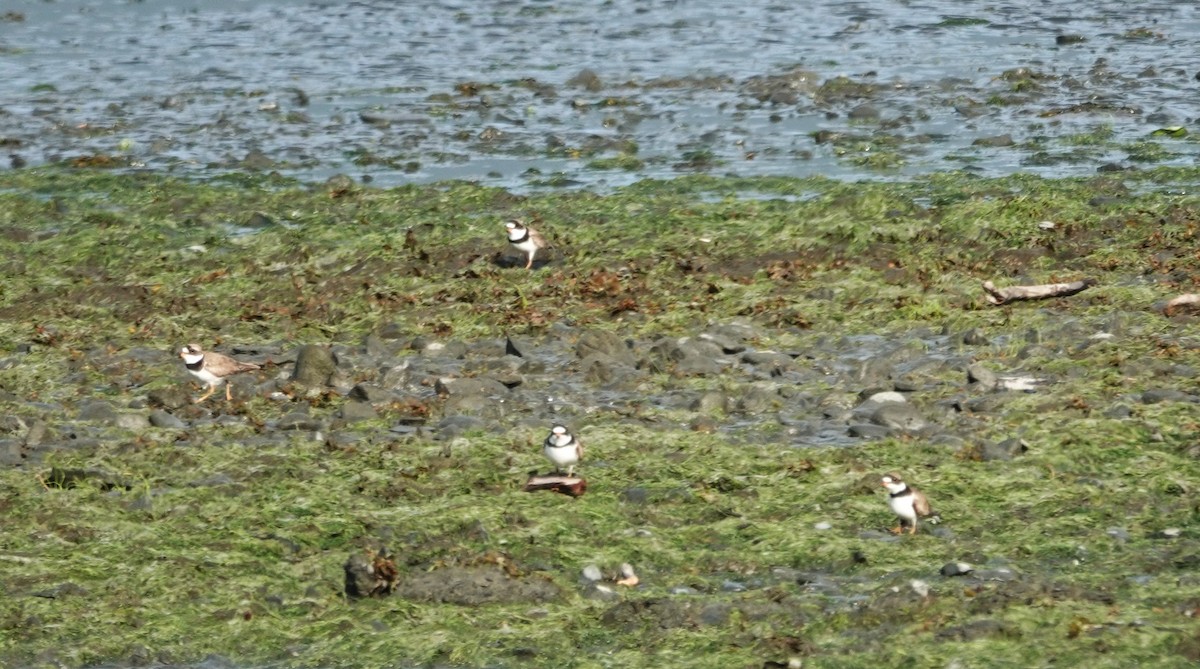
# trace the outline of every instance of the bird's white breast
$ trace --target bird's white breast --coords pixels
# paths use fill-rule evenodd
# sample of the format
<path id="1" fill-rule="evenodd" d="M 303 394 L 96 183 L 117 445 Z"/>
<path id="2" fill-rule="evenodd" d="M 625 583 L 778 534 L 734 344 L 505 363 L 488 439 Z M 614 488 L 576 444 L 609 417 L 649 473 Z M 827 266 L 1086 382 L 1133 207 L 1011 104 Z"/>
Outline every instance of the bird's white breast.
<path id="1" fill-rule="evenodd" d="M 910 494 L 897 497 L 889 497 L 889 506 L 896 515 L 904 518 L 912 520 L 916 518 L 916 513 L 914 507 L 914 495 Z"/>
<path id="2" fill-rule="evenodd" d="M 579 460 L 577 446 L 573 443 L 563 446 L 554 445 L 547 443 L 544 448 L 544 454 L 550 461 L 559 466 L 576 464 Z"/>

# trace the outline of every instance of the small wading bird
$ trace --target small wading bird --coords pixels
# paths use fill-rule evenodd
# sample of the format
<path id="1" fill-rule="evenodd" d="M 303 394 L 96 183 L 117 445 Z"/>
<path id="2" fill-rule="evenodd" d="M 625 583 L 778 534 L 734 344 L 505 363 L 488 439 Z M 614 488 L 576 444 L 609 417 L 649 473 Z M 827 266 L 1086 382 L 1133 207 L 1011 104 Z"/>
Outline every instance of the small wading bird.
<path id="1" fill-rule="evenodd" d="M 583 458 L 583 447 L 579 440 L 572 435 L 565 426 L 555 424 L 544 442 L 543 453 L 555 466 L 556 473 L 561 473 L 562 466 L 568 468 L 567 476 L 572 478 L 574 466 Z"/>
<path id="2" fill-rule="evenodd" d="M 881 477 L 881 485 L 887 489 L 889 493 L 888 503 L 890 508 L 900 521 L 897 527 L 892 529 L 893 534 L 901 534 L 906 520 L 910 527 L 909 534 L 915 534 L 919 517 L 930 517 L 930 522 L 936 522 L 938 518 L 931 508 L 927 498 L 923 493 L 905 483 L 897 474 L 890 473 Z"/>
<path id="3" fill-rule="evenodd" d="M 208 391 L 193 402 L 199 403 L 211 396 L 218 386 L 226 382 L 227 377 L 243 372 L 260 369 L 260 365 L 239 361 L 220 353 L 206 352 L 197 344 L 188 344 L 181 349 L 180 355 L 184 362 L 188 372 L 208 386 Z M 226 383 L 226 399 L 231 401 L 231 387 Z"/>
<path id="4" fill-rule="evenodd" d="M 543 237 L 535 230 L 525 225 L 521 219 L 512 219 L 505 224 L 509 241 L 513 246 L 527 254 L 526 269 L 531 269 L 534 258 L 537 251 L 547 246 Z"/>

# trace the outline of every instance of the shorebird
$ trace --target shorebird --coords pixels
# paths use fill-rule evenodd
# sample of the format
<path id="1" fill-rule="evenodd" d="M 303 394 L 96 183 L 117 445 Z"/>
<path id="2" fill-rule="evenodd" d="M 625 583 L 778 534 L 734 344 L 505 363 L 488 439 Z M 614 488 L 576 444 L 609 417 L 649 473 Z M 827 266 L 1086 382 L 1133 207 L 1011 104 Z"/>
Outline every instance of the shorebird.
<path id="1" fill-rule="evenodd" d="M 505 225 L 509 242 L 515 247 L 527 254 L 526 269 L 531 269 L 535 255 L 539 249 L 544 249 L 547 245 L 541 234 L 529 227 L 520 219 L 508 220 Z"/>
<path id="2" fill-rule="evenodd" d="M 206 352 L 197 344 L 188 344 L 181 349 L 180 355 L 184 362 L 188 372 L 208 386 L 208 391 L 193 402 L 199 403 L 211 396 L 218 386 L 226 382 L 227 377 L 243 372 L 260 369 L 260 365 L 239 361 L 223 354 L 212 352 Z M 226 388 L 226 400 L 231 400 L 231 388 L 227 383 Z"/>
<path id="3" fill-rule="evenodd" d="M 563 466 L 568 468 L 567 476 L 572 477 L 574 467 L 583 457 L 583 448 L 581 442 L 572 435 L 565 426 L 556 423 L 544 442 L 543 453 L 555 466 L 556 473 L 560 473 Z"/>
<path id="4" fill-rule="evenodd" d="M 888 503 L 890 508 L 899 518 L 899 525 L 891 530 L 895 534 L 901 534 L 906 520 L 909 524 L 910 528 L 909 534 L 915 534 L 919 517 L 931 517 L 931 522 L 935 522 L 937 517 L 931 508 L 927 498 L 923 493 L 905 483 L 897 474 L 889 473 L 881 477 L 881 485 L 889 491 Z"/>

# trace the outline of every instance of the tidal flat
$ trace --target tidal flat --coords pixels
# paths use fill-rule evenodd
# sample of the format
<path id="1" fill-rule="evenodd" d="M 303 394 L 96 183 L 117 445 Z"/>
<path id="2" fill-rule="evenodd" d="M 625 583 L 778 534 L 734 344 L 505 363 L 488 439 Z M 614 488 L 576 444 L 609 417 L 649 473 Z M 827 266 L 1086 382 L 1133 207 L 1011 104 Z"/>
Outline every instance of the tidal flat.
<path id="1" fill-rule="evenodd" d="M 1197 290 L 1198 169 L 1163 168 L 1063 179 L 936 174 L 902 182 L 696 176 L 641 181 L 613 191 L 525 194 L 460 181 L 379 189 L 339 176 L 316 186 L 265 173 L 202 179 L 49 167 L 0 172 L 0 518 L 0 665 L 19 667 L 169 666 L 240 667 L 904 667 L 1193 666 L 1200 658 L 1200 521 L 1197 421 L 1200 327 L 1187 310 L 1164 314 L 1166 300 Z M 583 497 L 521 491 L 530 472 L 549 470 L 539 448 L 552 422 L 568 423 L 586 443 Z M 263 365 L 204 403 L 175 352 L 189 341 Z M 943 520 L 899 537 L 877 478 L 892 470 L 925 491 Z M 1096 285 L 1069 297 L 992 306 L 980 285 L 1031 285 L 1085 279 Z M 396 569 L 382 597 L 348 598 L 343 565 L 368 554 Z M 529 272 L 504 239 L 504 220 L 524 217 L 554 245 Z M 637 586 L 616 584 L 623 563 L 637 571 Z"/>

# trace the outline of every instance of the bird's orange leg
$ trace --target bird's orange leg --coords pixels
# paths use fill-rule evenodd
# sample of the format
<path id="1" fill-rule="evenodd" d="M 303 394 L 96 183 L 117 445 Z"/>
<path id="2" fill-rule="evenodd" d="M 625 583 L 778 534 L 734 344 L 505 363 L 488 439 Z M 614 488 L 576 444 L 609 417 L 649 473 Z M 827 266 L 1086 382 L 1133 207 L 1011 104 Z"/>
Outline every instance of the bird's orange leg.
<path id="1" fill-rule="evenodd" d="M 204 394 L 200 397 L 194 400 L 194 403 L 200 404 L 205 400 L 212 395 L 215 390 L 215 386 L 210 386 L 207 393 Z"/>
<path id="2" fill-rule="evenodd" d="M 225 384 L 226 390 L 226 397 L 227 401 L 232 401 L 231 392 L 231 384 L 227 383 Z"/>

